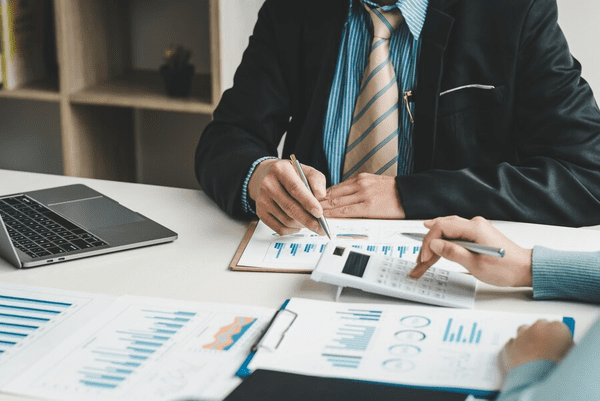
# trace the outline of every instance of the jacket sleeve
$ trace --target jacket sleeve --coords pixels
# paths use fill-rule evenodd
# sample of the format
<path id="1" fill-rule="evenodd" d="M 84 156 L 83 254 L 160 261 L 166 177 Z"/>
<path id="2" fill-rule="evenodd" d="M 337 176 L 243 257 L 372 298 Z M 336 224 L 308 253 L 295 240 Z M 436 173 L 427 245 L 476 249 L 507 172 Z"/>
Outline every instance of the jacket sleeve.
<path id="1" fill-rule="evenodd" d="M 196 175 L 203 190 L 227 213 L 236 217 L 251 217 L 243 209 L 241 200 L 243 183 L 253 163 L 260 158 L 268 156 L 277 156 L 277 147 L 289 121 L 289 95 L 280 64 L 277 48 L 277 36 L 273 26 L 275 1 L 266 1 L 260 10 L 258 20 L 243 56 L 242 61 L 235 74 L 233 87 L 225 92 L 213 116 L 213 121 L 209 124 L 201 135 L 195 156 L 195 165 Z"/>
<path id="2" fill-rule="evenodd" d="M 505 71 L 514 65 L 515 76 L 509 84 L 512 89 L 507 105 L 510 109 L 506 137 L 515 147 L 513 160 L 491 164 L 482 163 L 452 170 L 442 168 L 427 170 L 397 178 L 397 188 L 408 219 L 420 219 L 455 214 L 468 218 L 479 215 L 492 219 L 575 226 L 600 224 L 600 123 L 600 113 L 590 87 L 581 76 L 581 66 L 571 55 L 565 38 L 557 23 L 557 6 L 555 0 L 533 0 L 521 25 L 502 17 L 507 29 L 520 31 L 516 53 L 497 61 L 504 64 Z M 499 51 L 498 47 L 489 51 Z"/>

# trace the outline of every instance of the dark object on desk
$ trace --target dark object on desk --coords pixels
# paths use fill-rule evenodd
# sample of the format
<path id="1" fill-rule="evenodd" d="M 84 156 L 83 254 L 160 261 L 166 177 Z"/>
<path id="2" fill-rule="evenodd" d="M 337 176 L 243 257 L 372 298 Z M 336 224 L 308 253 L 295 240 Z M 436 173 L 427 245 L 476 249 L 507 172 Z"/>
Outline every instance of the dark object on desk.
<path id="1" fill-rule="evenodd" d="M 224 401 L 251 401 L 255 400 L 266 401 L 274 400 L 299 401 L 361 401 L 368 400 L 372 401 L 383 400 L 406 401 L 464 401 L 468 396 L 457 393 L 378 384 L 340 379 L 327 378 L 299 375 L 281 372 L 262 370 L 258 369 L 248 376 Z"/>
<path id="2" fill-rule="evenodd" d="M 161 66 L 159 71 L 164 81 L 167 94 L 172 97 L 188 97 L 190 93 L 192 81 L 195 69 L 194 65 L 189 63 L 191 52 L 181 46 L 166 49 L 164 59 L 166 63 Z"/>

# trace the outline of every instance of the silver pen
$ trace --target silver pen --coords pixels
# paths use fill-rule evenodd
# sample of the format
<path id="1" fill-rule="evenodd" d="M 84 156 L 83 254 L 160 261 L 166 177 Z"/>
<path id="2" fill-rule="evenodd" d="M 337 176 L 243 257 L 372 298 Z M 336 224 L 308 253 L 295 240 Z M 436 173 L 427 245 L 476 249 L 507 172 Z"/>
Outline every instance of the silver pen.
<path id="1" fill-rule="evenodd" d="M 292 163 L 301 179 L 312 195 L 313 192 L 300 164 L 293 153 L 290 157 Z M 328 225 L 323 215 L 317 219 L 321 227 L 327 235 L 330 240 L 331 238 L 331 234 Z"/>
<path id="2" fill-rule="evenodd" d="M 492 256 L 495 257 L 504 257 L 505 253 L 505 249 L 495 247 L 478 244 L 473 242 L 453 239 L 442 238 L 442 239 L 453 243 L 461 246 L 474 253 Z M 402 235 L 412 239 L 417 240 L 422 242 L 426 234 L 416 233 L 402 233 Z"/>

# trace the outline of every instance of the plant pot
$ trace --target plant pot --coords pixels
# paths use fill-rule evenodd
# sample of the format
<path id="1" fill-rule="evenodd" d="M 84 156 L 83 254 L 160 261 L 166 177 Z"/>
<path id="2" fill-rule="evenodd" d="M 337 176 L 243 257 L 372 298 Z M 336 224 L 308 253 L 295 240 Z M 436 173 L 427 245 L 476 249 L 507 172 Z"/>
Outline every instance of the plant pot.
<path id="1" fill-rule="evenodd" d="M 184 66 L 180 69 L 171 69 L 166 65 L 162 65 L 159 71 L 164 81 L 167 95 L 173 97 L 188 97 L 191 89 L 191 84 L 195 69 L 194 65 L 190 64 Z"/>

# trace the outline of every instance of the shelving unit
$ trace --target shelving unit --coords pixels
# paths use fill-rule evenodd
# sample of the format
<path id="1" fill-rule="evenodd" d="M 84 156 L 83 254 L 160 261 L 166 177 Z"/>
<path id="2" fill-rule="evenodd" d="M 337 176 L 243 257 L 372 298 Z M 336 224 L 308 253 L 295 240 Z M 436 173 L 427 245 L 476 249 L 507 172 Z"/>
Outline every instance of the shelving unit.
<path id="1" fill-rule="evenodd" d="M 222 93 L 222 58 L 220 0 L 29 0 L 41 2 L 51 1 L 54 12 L 58 77 L 45 79 L 15 90 L 0 89 L 0 99 L 57 103 L 60 116 L 60 137 L 62 148 L 63 173 L 67 175 L 128 181 L 136 181 L 139 173 L 142 146 L 136 143 L 140 136 L 136 134 L 137 113 L 157 112 L 186 113 L 202 116 L 211 115 Z M 170 44 L 182 44 L 187 47 L 188 33 L 196 33 L 191 40 L 192 62 L 197 66 L 190 97 L 183 99 L 171 98 L 166 95 L 158 67 L 162 60 L 162 51 Z M 11 119 L 0 110 L 0 141 L 2 137 L 2 119 Z M 240 42 L 247 43 L 247 32 L 240 36 Z M 195 127 L 199 134 L 203 127 Z M 148 56 L 153 51 L 154 58 Z"/>

